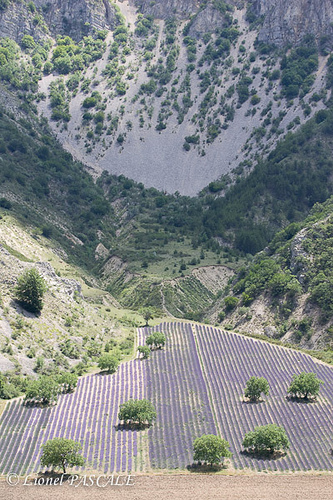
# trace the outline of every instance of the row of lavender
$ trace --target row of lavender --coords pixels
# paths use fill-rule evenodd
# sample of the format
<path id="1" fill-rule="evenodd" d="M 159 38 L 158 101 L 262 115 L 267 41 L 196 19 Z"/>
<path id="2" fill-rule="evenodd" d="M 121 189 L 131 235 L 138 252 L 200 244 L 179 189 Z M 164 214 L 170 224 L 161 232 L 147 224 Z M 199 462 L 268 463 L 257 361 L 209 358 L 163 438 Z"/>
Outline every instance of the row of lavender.
<path id="1" fill-rule="evenodd" d="M 184 468 L 193 461 L 192 449 L 194 439 L 204 434 L 217 433 L 203 375 L 193 336 L 190 325 L 182 323 L 165 323 L 154 328 L 141 330 L 141 334 L 148 335 L 154 331 L 159 330 L 166 334 L 167 344 L 165 349 L 155 351 L 147 363 L 147 397 L 154 404 L 157 414 L 157 419 L 149 432 L 149 454 L 152 467 L 164 469 Z"/>
<path id="2" fill-rule="evenodd" d="M 204 369 L 208 376 L 208 386 L 211 393 L 221 435 L 229 441 L 233 455 L 233 462 L 237 468 L 250 467 L 256 469 L 291 470 L 332 469 L 332 460 L 329 451 L 332 446 L 333 430 L 333 369 L 315 361 L 308 355 L 235 334 L 204 326 L 195 326 L 199 351 L 203 361 Z M 257 460 L 242 454 L 241 447 L 244 434 L 259 425 L 264 425 L 270 423 L 275 423 L 284 427 L 291 443 L 291 447 L 286 457 L 276 460 Z M 307 404 L 290 401 L 286 398 L 287 390 L 293 374 L 304 371 L 315 372 L 324 382 L 317 403 Z M 250 404 L 242 402 L 242 395 L 247 380 L 253 375 L 266 377 L 270 386 L 270 393 L 264 404 Z"/>
<path id="3" fill-rule="evenodd" d="M 84 377 L 79 380 L 77 389 L 73 394 L 63 395 L 59 398 L 57 406 L 50 408 L 29 408 L 22 405 L 22 401 L 15 401 L 7 406 L 0 420 L 0 448 L 1 452 L 0 471 L 3 475 L 9 471 L 21 474 L 39 470 L 40 446 L 48 440 L 57 437 L 71 438 L 81 443 L 83 448 L 83 454 L 86 459 L 86 468 L 108 472 L 121 471 L 142 470 L 145 457 L 140 445 L 143 436 L 136 431 L 117 430 L 119 405 L 132 397 L 140 399 L 145 397 L 145 368 L 142 362 L 137 359 L 121 365 L 116 374 L 110 376 L 98 374 Z"/>

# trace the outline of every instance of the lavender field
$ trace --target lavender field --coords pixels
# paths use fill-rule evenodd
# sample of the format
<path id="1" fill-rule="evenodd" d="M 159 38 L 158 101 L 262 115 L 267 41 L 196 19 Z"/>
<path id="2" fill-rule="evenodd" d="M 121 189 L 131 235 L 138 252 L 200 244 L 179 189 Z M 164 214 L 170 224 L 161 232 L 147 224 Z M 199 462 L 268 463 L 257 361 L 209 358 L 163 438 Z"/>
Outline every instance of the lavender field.
<path id="1" fill-rule="evenodd" d="M 149 437 L 150 458 L 153 466 L 160 468 L 170 467 L 181 468 L 192 462 L 191 448 L 194 439 L 204 433 L 215 433 L 217 429 L 221 436 L 229 441 L 233 455 L 232 462 L 235 468 L 251 468 L 257 470 L 331 470 L 333 463 L 329 451 L 333 444 L 333 368 L 314 361 L 309 355 L 210 327 L 178 323 L 167 323 L 155 328 L 164 332 L 167 338 L 167 345 L 165 351 L 153 353 L 147 369 L 147 395 L 156 405 L 158 417 L 155 426 L 150 430 Z M 256 426 L 275 422 L 285 428 L 292 447 L 286 456 L 278 460 L 260 460 L 249 457 L 241 453 L 241 446 L 244 434 Z M 317 403 L 301 403 L 286 400 L 287 389 L 293 374 L 302 371 L 314 371 L 324 382 Z M 247 380 L 253 375 L 266 377 L 270 385 L 270 393 L 265 403 L 251 404 L 242 401 L 243 391 Z"/>
<path id="2" fill-rule="evenodd" d="M 60 396 L 57 405 L 51 408 L 33 408 L 23 406 L 20 400 L 8 404 L 0 420 L 0 472 L 4 474 L 11 472 L 22 474 L 39 471 L 40 446 L 48 440 L 57 437 L 71 438 L 81 443 L 86 461 L 85 469 L 97 470 L 105 472 L 143 470 L 146 459 L 145 455 L 144 436 L 136 431 L 117 430 L 119 405 L 131 397 L 140 399 L 144 397 L 145 383 L 145 373 L 143 364 L 138 359 L 122 364 L 115 375 L 91 375 L 80 378 L 75 393 Z"/>
<path id="3" fill-rule="evenodd" d="M 210 327 L 179 322 L 162 324 L 153 328 L 143 328 L 138 330 L 138 344 L 143 345 L 148 334 L 157 330 L 165 333 L 167 341 L 164 349 L 153 351 L 149 360 L 136 359 L 122 364 L 114 375 L 90 375 L 81 378 L 75 393 L 60 396 L 57 406 L 49 408 L 25 407 L 20 399 L 8 403 L 0 419 L 0 474 L 12 472 L 23 474 L 38 471 L 42 443 L 55 437 L 71 438 L 81 443 L 86 461 L 85 469 L 106 472 L 144 471 L 151 469 L 184 469 L 193 462 L 192 449 L 194 439 L 204 434 L 219 434 L 229 441 L 233 455 L 231 463 L 236 469 L 271 470 L 332 470 L 333 461 L 329 451 L 333 444 L 333 368 L 315 361 L 309 355 Z M 242 454 L 241 447 L 244 434 L 256 426 L 275 422 L 285 428 L 292 446 L 286 456 L 276 460 L 260 460 Z M 117 430 L 119 405 L 130 398 L 149 398 L 157 409 L 157 420 L 148 431 Z M 302 403 L 288 400 L 285 395 L 292 376 L 302 371 L 314 371 L 324 382 L 317 403 Z M 265 402 L 254 404 L 243 402 L 243 391 L 247 380 L 253 375 L 266 377 L 270 385 L 270 393 Z"/>
<path id="4" fill-rule="evenodd" d="M 220 432 L 230 443 L 233 454 L 233 461 L 236 468 L 249 467 L 256 469 L 291 470 L 332 469 L 333 461 L 329 453 L 333 439 L 333 369 L 315 361 L 309 356 L 299 352 L 255 340 L 238 335 L 203 326 L 196 326 L 194 334 L 197 338 L 198 348 L 201 354 L 209 388 L 211 392 Z M 287 456 L 278 460 L 256 460 L 240 454 L 241 444 L 244 434 L 258 425 L 264 425 L 270 423 L 276 423 L 285 427 L 291 446 Z M 301 403 L 287 400 L 285 396 L 293 374 L 308 371 L 317 373 L 318 377 L 324 381 L 317 403 Z M 242 402 L 242 395 L 246 382 L 252 375 L 266 377 L 270 386 L 270 393 L 265 403 L 251 404 Z"/>
<path id="5" fill-rule="evenodd" d="M 184 468 L 192 462 L 192 451 L 193 437 L 197 437 L 203 434 L 216 434 L 216 429 L 205 382 L 190 325 L 181 323 L 169 323 L 164 325 L 162 329 L 167 338 L 167 349 L 153 352 L 147 366 L 147 396 L 154 404 L 158 417 L 156 423 L 149 431 L 149 447 L 151 466 L 164 469 L 173 468 Z"/>

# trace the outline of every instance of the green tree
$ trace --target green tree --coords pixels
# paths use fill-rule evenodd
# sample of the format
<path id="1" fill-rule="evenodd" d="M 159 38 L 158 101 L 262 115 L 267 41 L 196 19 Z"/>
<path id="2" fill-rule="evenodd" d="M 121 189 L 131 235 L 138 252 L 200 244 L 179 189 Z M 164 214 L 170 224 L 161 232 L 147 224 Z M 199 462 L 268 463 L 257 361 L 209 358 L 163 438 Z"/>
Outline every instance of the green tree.
<path id="1" fill-rule="evenodd" d="M 146 323 L 145 326 L 149 326 L 149 320 L 153 318 L 153 314 L 151 309 L 150 308 L 146 308 L 141 311 L 141 313 Z"/>
<path id="2" fill-rule="evenodd" d="M 153 346 L 160 349 L 165 345 L 166 339 L 165 335 L 161 332 L 155 332 L 146 338 L 146 344 L 152 348 Z"/>
<path id="3" fill-rule="evenodd" d="M 284 428 L 274 424 L 270 424 L 258 427 L 244 435 L 243 446 L 248 452 L 258 454 L 272 454 L 283 449 L 286 450 L 289 448 L 289 441 Z"/>
<path id="4" fill-rule="evenodd" d="M 225 306 L 225 310 L 228 312 L 229 312 L 235 309 L 237 306 L 239 302 L 239 298 L 233 296 L 229 296 L 224 299 Z"/>
<path id="5" fill-rule="evenodd" d="M 225 458 L 231 457 L 231 453 L 229 449 L 229 443 L 225 440 L 215 435 L 204 435 L 194 440 L 193 444 L 194 460 L 197 461 L 205 462 L 211 465 L 223 463 Z"/>
<path id="6" fill-rule="evenodd" d="M 106 370 L 110 373 L 115 373 L 117 369 L 119 364 L 119 360 L 114 354 L 106 353 L 99 357 L 98 362 L 98 367 L 102 370 Z"/>
<path id="7" fill-rule="evenodd" d="M 144 346 L 138 346 L 138 350 L 141 355 L 142 353 L 142 358 L 144 359 L 148 359 L 150 354 L 150 350 L 148 346 L 146 345 Z"/>
<path id="8" fill-rule="evenodd" d="M 40 403 L 46 405 L 51 404 L 57 402 L 58 395 L 61 391 L 59 383 L 51 377 L 44 375 L 35 380 L 29 382 L 25 391 L 25 401 L 29 403 Z"/>
<path id="9" fill-rule="evenodd" d="M 41 465 L 46 467 L 61 468 L 64 474 L 66 473 L 66 468 L 69 467 L 83 466 L 85 461 L 83 457 L 80 453 L 82 449 L 81 444 L 70 439 L 60 438 L 55 438 L 42 445 L 42 455 L 40 461 Z"/>
<path id="10" fill-rule="evenodd" d="M 303 372 L 298 375 L 295 374 L 292 379 L 291 383 L 288 389 L 288 393 L 293 397 L 308 399 L 311 397 L 315 398 L 319 394 L 320 386 L 324 382 L 318 379 L 316 374 L 311 372 L 307 373 Z"/>
<path id="11" fill-rule="evenodd" d="M 144 399 L 140 400 L 135 400 L 131 399 L 121 405 L 118 415 L 119 420 L 124 421 L 125 425 L 130 423 L 134 424 L 138 424 L 140 426 L 147 423 L 151 425 L 156 418 L 157 414 L 153 405 L 149 400 Z"/>
<path id="12" fill-rule="evenodd" d="M 38 313 L 42 310 L 43 306 L 43 296 L 46 290 L 46 284 L 44 280 L 40 275 L 36 269 L 29 269 L 31 270 L 26 270 L 23 274 L 19 276 L 17 285 L 15 289 L 16 298 L 22 305 L 26 310 L 34 313 Z"/>
<path id="13" fill-rule="evenodd" d="M 267 380 L 263 377 L 257 377 L 253 376 L 247 381 L 246 386 L 244 390 L 244 396 L 249 399 L 251 400 L 249 401 L 255 402 L 259 400 L 261 396 L 262 393 L 266 395 L 270 394 L 269 393 L 269 385 Z"/>
<path id="14" fill-rule="evenodd" d="M 62 390 L 62 392 L 66 393 L 73 392 L 77 385 L 78 379 L 78 378 L 77 374 L 73 373 L 66 373 L 66 372 L 61 374 L 57 377 L 57 381 L 60 386 L 61 386 Z"/>

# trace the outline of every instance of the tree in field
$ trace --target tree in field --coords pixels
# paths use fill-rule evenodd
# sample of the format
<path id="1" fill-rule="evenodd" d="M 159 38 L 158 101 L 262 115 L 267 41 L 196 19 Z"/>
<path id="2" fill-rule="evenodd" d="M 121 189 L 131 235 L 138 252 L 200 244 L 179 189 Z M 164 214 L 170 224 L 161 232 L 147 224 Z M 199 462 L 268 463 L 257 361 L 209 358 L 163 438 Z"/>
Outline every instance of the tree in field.
<path id="1" fill-rule="evenodd" d="M 145 424 L 151 425 L 156 418 L 157 415 L 154 407 L 152 403 L 145 399 L 140 400 L 136 400 L 130 399 L 130 400 L 120 405 L 120 409 L 118 415 L 119 420 L 124 421 L 125 425 L 130 424 L 137 424 L 141 426 Z"/>
<path id="2" fill-rule="evenodd" d="M 29 269 L 31 270 L 26 270 L 23 274 L 19 276 L 17 285 L 15 289 L 15 294 L 17 299 L 22 305 L 26 310 L 34 313 L 38 313 L 42 310 L 43 306 L 43 296 L 46 290 L 46 284 L 44 280 L 40 275 L 36 269 Z"/>
<path id="3" fill-rule="evenodd" d="M 46 467 L 61 468 L 64 474 L 66 473 L 66 468 L 69 467 L 83 466 L 85 461 L 83 457 L 80 453 L 82 449 L 81 444 L 70 439 L 60 438 L 55 438 L 48 441 L 42 446 L 42 455 L 40 461 L 41 465 Z"/>
<path id="4" fill-rule="evenodd" d="M 41 376 L 37 379 L 29 382 L 25 391 L 25 402 L 30 403 L 40 403 L 44 405 L 48 405 L 57 402 L 58 396 L 61 391 L 59 383 L 50 376 Z"/>
<path id="5" fill-rule="evenodd" d="M 244 392 L 244 396 L 252 402 L 256 402 L 260 400 L 261 394 L 269 395 L 269 385 L 267 380 L 263 377 L 257 377 L 253 376 L 247 381 L 246 386 Z"/>
<path id="6" fill-rule="evenodd" d="M 142 310 L 141 313 L 146 323 L 145 326 L 149 326 L 149 320 L 152 319 L 153 319 L 153 313 L 151 309 L 150 308 L 146 308 Z"/>
<path id="7" fill-rule="evenodd" d="M 194 460 L 204 462 L 210 464 L 210 465 L 223 463 L 225 458 L 231 457 L 231 453 L 229 449 L 229 443 L 225 440 L 215 435 L 204 435 L 194 440 L 193 446 Z"/>
<path id="8" fill-rule="evenodd" d="M 154 347 L 160 349 L 165 345 L 166 339 L 165 335 L 161 332 L 156 332 L 152 334 L 146 339 L 146 343 L 151 349 Z"/>
<path id="9" fill-rule="evenodd" d="M 320 386 L 323 382 L 322 380 L 318 379 L 316 374 L 311 372 L 307 373 L 303 372 L 298 375 L 295 374 L 292 379 L 291 383 L 288 389 L 288 393 L 293 397 L 298 398 L 302 398 L 308 401 L 309 397 L 314 398 L 319 394 Z"/>
<path id="10" fill-rule="evenodd" d="M 148 346 L 146 345 L 144 346 L 138 346 L 138 350 L 140 354 L 141 354 L 143 359 L 148 359 L 150 355 L 150 350 Z"/>
<path id="11" fill-rule="evenodd" d="M 119 364 L 119 360 L 114 354 L 106 353 L 99 357 L 98 362 L 98 366 L 101 370 L 105 370 L 109 372 L 110 373 L 115 373 L 117 369 Z"/>
<path id="12" fill-rule="evenodd" d="M 78 376 L 74 373 L 66 373 L 66 372 L 59 375 L 58 374 L 57 380 L 58 384 L 62 387 L 62 392 L 66 393 L 73 392 L 77 385 L 78 380 Z"/>
<path id="13" fill-rule="evenodd" d="M 258 427 L 244 435 L 243 446 L 247 452 L 258 454 L 272 454 L 275 452 L 282 450 L 287 450 L 289 447 L 289 441 L 284 428 L 274 424 L 270 424 Z"/>

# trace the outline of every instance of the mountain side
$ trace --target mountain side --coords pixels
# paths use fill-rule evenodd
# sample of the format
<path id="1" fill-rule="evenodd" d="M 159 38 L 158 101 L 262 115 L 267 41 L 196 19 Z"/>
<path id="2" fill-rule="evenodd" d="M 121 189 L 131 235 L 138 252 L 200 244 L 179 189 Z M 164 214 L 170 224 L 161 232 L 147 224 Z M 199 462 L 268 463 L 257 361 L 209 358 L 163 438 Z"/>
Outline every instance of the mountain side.
<path id="1" fill-rule="evenodd" d="M 248 8 L 258 16 L 263 16 L 263 25 L 259 33 L 259 40 L 277 45 L 281 47 L 287 44 L 294 45 L 298 45 L 306 35 L 313 35 L 318 41 L 322 48 L 328 50 L 332 50 L 333 34 L 333 30 L 332 26 L 333 18 L 333 4 L 332 0 L 294 0 L 290 1 L 282 0 L 254 0 Z"/>
<path id="2" fill-rule="evenodd" d="M 6 33 L 19 44 L 3 38 L 1 75 L 24 94 L 37 108 L 39 114 L 48 120 L 53 131 L 65 148 L 77 159 L 89 166 L 99 175 L 104 170 L 117 175 L 122 174 L 144 184 L 168 192 L 195 195 L 210 182 L 239 169 L 250 172 L 260 159 L 267 157 L 279 140 L 305 123 L 319 110 L 326 107 L 331 95 L 331 86 L 326 84 L 329 71 L 329 39 L 319 39 L 311 23 L 306 22 L 295 48 L 282 47 L 289 39 L 288 31 L 297 32 L 296 17 L 290 14 L 290 28 L 282 23 L 284 36 L 280 50 L 262 35 L 266 20 L 272 17 L 281 21 L 282 3 L 263 2 L 251 4 L 246 2 L 225 2 L 221 0 L 147 3 L 130 1 L 101 2 L 68 2 L 60 0 L 53 5 L 42 2 L 23 4 L 15 2 L 1 12 L 3 19 L 18 8 L 31 29 L 18 19 L 1 25 L 15 27 L 16 31 Z M 320 20 L 329 19 L 329 3 L 323 4 L 324 15 L 317 3 L 312 4 L 321 11 Z M 33 28 L 50 33 L 47 39 L 41 37 Z M 305 10 L 303 14 L 305 21 L 309 13 Z"/>
<path id="3" fill-rule="evenodd" d="M 290 225 L 276 235 L 268 247 L 255 258 L 248 268 L 243 268 L 231 288 L 232 294 L 228 294 L 214 307 L 210 319 L 219 318 L 223 325 L 240 332 L 260 334 L 286 342 L 297 344 L 304 348 L 316 349 L 325 348 L 332 351 L 333 316 L 332 275 L 333 235 L 333 197 L 322 204 L 316 204 L 307 219 L 302 223 Z"/>
<path id="4" fill-rule="evenodd" d="M 95 30 L 114 29 L 117 23 L 117 16 L 118 12 L 115 7 L 107 0 L 59 0 L 52 2 L 45 0 L 37 0 L 34 2 L 11 0 L 3 4 L 3 8 L 8 3 L 7 9 L 4 8 L 0 10 L 0 36 L 4 37 L 8 37 L 19 43 L 24 35 L 32 36 L 36 40 L 44 39 L 51 36 L 55 37 L 59 35 L 69 35 L 74 39 L 78 41 L 90 34 Z"/>
<path id="5" fill-rule="evenodd" d="M 57 242 L 36 232 L 35 228 L 19 223 L 6 209 L 0 208 L 0 372 L 5 373 L 9 381 L 18 376 L 37 377 L 38 374 L 54 374 L 60 371 L 76 371 L 81 374 L 89 369 L 101 353 L 115 349 L 124 356 L 132 356 L 135 327 L 140 325 L 140 317 L 131 312 L 119 309 L 119 305 L 111 295 L 93 285 L 94 277 L 79 267 L 68 264 L 64 259 L 65 254 Z M 15 287 L 19 276 L 27 269 L 36 269 L 46 282 L 47 290 L 43 299 L 44 305 L 40 314 L 34 314 L 25 310 L 15 299 Z"/>

